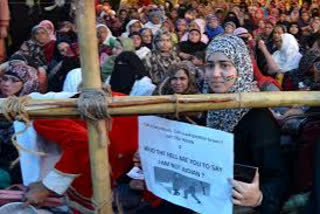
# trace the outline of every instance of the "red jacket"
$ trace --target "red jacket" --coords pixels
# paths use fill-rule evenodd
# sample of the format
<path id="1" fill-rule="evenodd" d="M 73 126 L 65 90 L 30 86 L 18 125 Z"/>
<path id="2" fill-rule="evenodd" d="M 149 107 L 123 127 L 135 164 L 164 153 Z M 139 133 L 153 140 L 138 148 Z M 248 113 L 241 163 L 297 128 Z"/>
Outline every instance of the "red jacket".
<path id="1" fill-rule="evenodd" d="M 61 119 L 40 119 L 34 121 L 34 127 L 38 134 L 49 140 L 53 141 L 61 147 L 62 151 L 62 156 L 55 166 L 56 170 L 67 175 L 70 174 L 78 174 L 79 176 L 75 178 L 67 192 L 70 201 L 75 201 L 88 209 L 93 209 L 93 207 L 90 200 L 93 194 L 91 177 L 88 142 L 88 133 L 86 124 L 87 123 L 81 120 Z M 109 149 L 109 162 L 112 170 L 111 175 L 113 181 L 114 181 L 132 168 L 132 159 L 134 154 L 138 148 L 138 131 L 137 116 L 132 116 L 130 117 L 116 117 L 112 118 L 112 129 L 109 133 L 110 142 Z M 113 93 L 113 96 L 123 96 L 121 93 Z"/>

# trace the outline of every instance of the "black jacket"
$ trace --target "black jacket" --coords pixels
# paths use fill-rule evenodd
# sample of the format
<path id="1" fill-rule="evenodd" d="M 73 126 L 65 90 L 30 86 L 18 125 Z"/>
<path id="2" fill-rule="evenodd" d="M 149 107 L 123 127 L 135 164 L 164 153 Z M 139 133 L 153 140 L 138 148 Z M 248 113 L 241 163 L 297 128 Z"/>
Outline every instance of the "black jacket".
<path id="1" fill-rule="evenodd" d="M 287 174 L 283 164 L 280 152 L 280 129 L 277 123 L 271 114 L 271 112 L 266 109 L 251 109 L 240 121 L 234 130 L 235 150 L 235 163 L 243 164 L 258 167 L 260 176 L 260 188 L 263 194 L 263 199 L 262 204 L 259 208 L 262 214 L 276 214 L 280 213 L 281 206 L 287 189 Z"/>

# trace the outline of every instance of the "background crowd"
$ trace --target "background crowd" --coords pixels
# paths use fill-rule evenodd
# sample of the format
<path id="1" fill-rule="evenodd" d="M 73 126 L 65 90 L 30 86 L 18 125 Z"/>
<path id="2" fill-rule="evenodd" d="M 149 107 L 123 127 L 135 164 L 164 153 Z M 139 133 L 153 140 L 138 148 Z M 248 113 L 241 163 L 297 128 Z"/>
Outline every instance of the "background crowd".
<path id="1" fill-rule="evenodd" d="M 199 0 L 157 1 L 124 1 L 119 5 L 113 5 L 112 1 L 96 0 L 96 25 L 101 75 L 101 81 L 110 85 L 112 90 L 130 96 L 240 92 L 318 90 L 320 81 L 320 19 L 319 2 L 315 0 L 302 2 L 282 0 L 262 0 L 254 1 L 236 0 L 232 2 Z M 316 209 L 319 191 L 318 182 L 312 182 L 318 175 L 314 153 L 317 149 L 318 129 L 317 108 L 295 107 L 255 111 L 249 109 L 182 114 L 178 118 L 173 115 L 163 115 L 168 118 L 199 125 L 204 125 L 233 133 L 240 138 L 236 139 L 236 160 L 261 167 L 260 180 L 263 197 L 256 207 L 262 207 L 260 213 L 279 213 L 281 209 L 289 212 L 298 208 L 312 210 Z M 77 92 L 81 81 L 81 70 L 77 37 L 77 27 L 74 22 L 75 7 L 72 2 L 56 2 L 46 5 L 37 2 L 33 5 L 21 5 L 0 1 L 0 54 L 1 66 L 0 96 L 4 98 L 12 95 L 23 96 L 35 92 L 45 93 L 66 91 Z M 10 141 L 14 131 L 12 122 L 0 121 L 0 187 L 5 188 L 12 184 L 22 182 L 20 168 L 10 164 L 18 157 L 18 153 Z M 210 57 L 218 52 L 222 53 L 230 59 L 237 72 L 237 79 L 227 91 L 211 86 L 206 73 L 218 65 L 223 69 L 231 65 L 216 63 L 216 57 Z M 251 142 L 248 150 L 241 149 L 238 142 L 245 141 Z M 21 21 L 18 12 L 29 16 L 26 24 Z M 260 130 L 254 128 L 258 118 L 262 121 L 259 126 Z M 224 79 L 231 82 L 235 77 L 230 74 Z M 246 160 L 240 156 L 247 156 L 248 151 L 253 154 Z M 255 144 L 263 140 L 263 149 Z M 252 136 L 243 134 L 247 132 L 256 133 Z M 279 157 L 270 156 L 279 152 Z M 218 118 L 223 118 L 223 122 L 218 122 Z"/>

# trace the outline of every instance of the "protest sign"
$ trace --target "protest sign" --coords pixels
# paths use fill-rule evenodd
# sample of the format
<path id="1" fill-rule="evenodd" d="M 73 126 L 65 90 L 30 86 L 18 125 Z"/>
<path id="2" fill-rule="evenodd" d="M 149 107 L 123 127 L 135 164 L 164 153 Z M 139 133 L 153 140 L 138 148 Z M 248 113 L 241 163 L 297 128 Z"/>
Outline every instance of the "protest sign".
<path id="1" fill-rule="evenodd" d="M 159 197 L 178 205 L 185 207 L 204 214 L 219 210 L 220 214 L 232 214 L 232 204 L 231 200 L 232 188 L 227 179 L 233 178 L 233 166 L 234 162 L 233 145 L 233 135 L 229 133 L 204 127 L 184 123 L 165 119 L 153 116 L 144 116 L 139 118 L 139 151 L 145 179 L 148 190 L 152 192 Z"/>

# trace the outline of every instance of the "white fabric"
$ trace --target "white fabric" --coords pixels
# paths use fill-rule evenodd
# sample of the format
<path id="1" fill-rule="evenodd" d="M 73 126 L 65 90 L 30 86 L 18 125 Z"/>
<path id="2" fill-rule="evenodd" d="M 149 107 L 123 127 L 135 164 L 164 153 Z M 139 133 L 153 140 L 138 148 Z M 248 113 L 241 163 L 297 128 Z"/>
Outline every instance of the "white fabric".
<path id="1" fill-rule="evenodd" d="M 26 132 L 20 135 L 17 135 L 17 140 L 19 145 L 29 150 L 47 153 L 45 156 L 41 156 L 34 154 L 28 152 L 20 151 L 20 161 L 23 183 L 25 185 L 29 185 L 29 184 L 40 180 L 53 168 L 55 164 L 58 160 L 60 156 L 60 151 L 56 144 L 45 141 L 42 137 L 38 136 L 32 124 Z M 68 93 L 64 92 L 58 93 L 51 92 L 46 94 L 32 93 L 28 96 L 30 96 L 34 99 L 52 99 L 67 98 L 71 97 L 75 95 L 75 93 Z M 21 131 L 25 129 L 25 124 L 15 120 L 14 125 L 15 132 Z"/>
<path id="2" fill-rule="evenodd" d="M 104 24 L 97 24 L 96 27 L 97 30 L 99 27 L 104 27 L 107 31 L 107 36 L 104 41 L 103 44 L 109 46 L 110 46 L 110 42 L 113 38 L 115 41 L 115 38 L 112 34 L 111 30 Z"/>
<path id="3" fill-rule="evenodd" d="M 64 82 L 63 89 L 64 92 L 77 92 L 79 86 L 82 81 L 82 75 L 81 68 L 78 68 L 74 69 L 69 72 L 68 73 Z"/>
<path id="4" fill-rule="evenodd" d="M 154 36 L 156 34 L 158 30 L 160 30 L 162 25 L 161 23 L 159 24 L 154 24 L 150 21 L 148 21 L 145 25 L 144 27 L 147 28 L 151 29 L 151 30 Z"/>
<path id="5" fill-rule="evenodd" d="M 126 32 L 123 33 L 122 32 L 121 37 L 126 38 L 128 38 L 130 34 L 130 29 L 131 25 L 135 24 L 136 22 L 140 22 L 142 28 L 144 27 L 143 24 L 138 20 L 134 19 L 130 21 L 129 21 L 127 25 L 126 26 Z"/>
<path id="6" fill-rule="evenodd" d="M 73 181 L 78 175 L 72 175 L 62 174 L 54 170 L 51 171 L 51 172 L 46 175 L 46 176 L 42 181 L 42 182 L 46 188 L 47 187 L 50 190 L 60 195 L 63 195 L 67 190 L 70 186 Z"/>
<path id="7" fill-rule="evenodd" d="M 295 69 L 299 67 L 299 63 L 302 56 L 299 52 L 299 45 L 297 41 L 293 35 L 285 33 L 281 35 L 282 39 L 282 42 L 281 49 L 274 52 L 272 56 L 281 69 L 281 72 L 285 73 L 286 72 Z"/>
<path id="8" fill-rule="evenodd" d="M 149 48 L 145 47 L 141 47 L 140 49 L 135 51 L 136 55 L 142 60 L 145 59 L 148 54 L 152 52 L 151 51 Z"/>
<path id="9" fill-rule="evenodd" d="M 135 82 L 130 93 L 130 96 L 148 96 L 152 95 L 152 94 L 156 87 L 152 82 L 152 81 L 148 76 L 147 78 L 146 76 L 141 79 L 136 81 Z"/>

